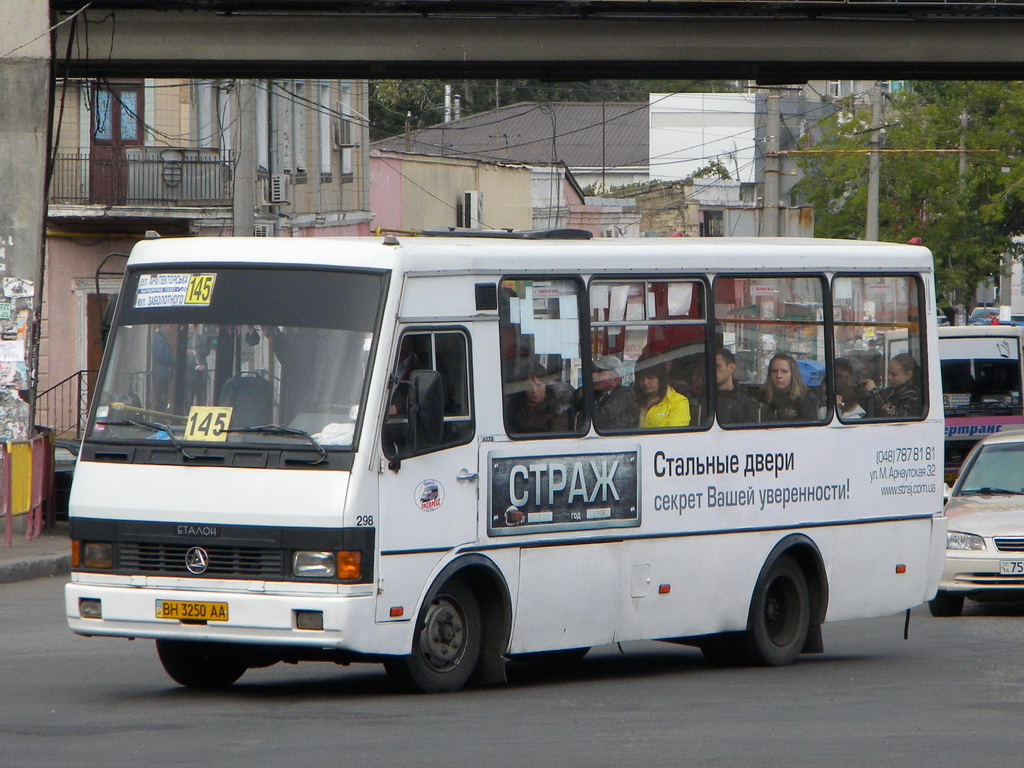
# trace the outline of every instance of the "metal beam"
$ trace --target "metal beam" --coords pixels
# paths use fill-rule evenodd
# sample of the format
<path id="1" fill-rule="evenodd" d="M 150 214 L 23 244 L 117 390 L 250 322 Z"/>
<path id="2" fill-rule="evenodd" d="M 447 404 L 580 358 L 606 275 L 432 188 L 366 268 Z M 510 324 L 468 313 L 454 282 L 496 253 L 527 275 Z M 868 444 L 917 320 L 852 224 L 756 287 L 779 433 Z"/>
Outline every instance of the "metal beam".
<path id="1" fill-rule="evenodd" d="M 71 59 L 57 63 L 57 73 L 71 76 L 310 77 L 535 77 L 565 80 L 604 77 L 672 78 L 681 77 L 747 78 L 787 83 L 812 78 L 903 79 L 927 78 L 1024 79 L 1024 18 L 984 19 L 701 18 L 679 15 L 663 18 L 477 18 L 380 14 L 225 14 L 206 11 L 104 10 L 89 9 L 74 21 L 57 28 L 56 51 L 63 51 L 72 23 L 80 26 Z"/>

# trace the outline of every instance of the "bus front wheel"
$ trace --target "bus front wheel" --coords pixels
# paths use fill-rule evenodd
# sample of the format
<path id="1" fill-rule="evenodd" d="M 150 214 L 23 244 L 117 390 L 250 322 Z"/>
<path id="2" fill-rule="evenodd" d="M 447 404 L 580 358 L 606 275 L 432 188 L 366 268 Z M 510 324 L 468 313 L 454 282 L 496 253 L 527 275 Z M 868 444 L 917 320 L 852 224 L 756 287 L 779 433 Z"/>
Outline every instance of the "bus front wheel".
<path id="1" fill-rule="evenodd" d="M 425 693 L 453 692 L 464 686 L 472 674 L 479 658 L 481 645 L 481 622 L 479 606 L 471 589 L 459 579 L 453 579 L 445 584 L 421 611 L 417 623 L 410 655 L 396 658 L 385 663 L 387 673 L 405 683 Z"/>
<path id="2" fill-rule="evenodd" d="M 157 640 L 156 645 L 159 658 L 167 674 L 176 682 L 183 686 L 196 689 L 213 690 L 225 688 L 237 681 L 249 666 L 236 649 L 227 644 L 189 641 Z"/>

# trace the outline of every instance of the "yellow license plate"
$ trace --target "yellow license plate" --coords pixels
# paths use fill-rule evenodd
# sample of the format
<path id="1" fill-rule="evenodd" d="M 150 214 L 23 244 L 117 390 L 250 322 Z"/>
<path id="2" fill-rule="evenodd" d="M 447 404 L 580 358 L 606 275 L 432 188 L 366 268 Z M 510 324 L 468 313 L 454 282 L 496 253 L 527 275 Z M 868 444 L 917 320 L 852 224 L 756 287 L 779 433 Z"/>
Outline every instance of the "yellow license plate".
<path id="1" fill-rule="evenodd" d="M 195 621 L 199 622 L 212 621 L 228 621 L 228 604 L 221 602 L 210 602 L 167 600 L 156 600 L 156 608 L 155 612 L 156 618 L 184 621 Z"/>

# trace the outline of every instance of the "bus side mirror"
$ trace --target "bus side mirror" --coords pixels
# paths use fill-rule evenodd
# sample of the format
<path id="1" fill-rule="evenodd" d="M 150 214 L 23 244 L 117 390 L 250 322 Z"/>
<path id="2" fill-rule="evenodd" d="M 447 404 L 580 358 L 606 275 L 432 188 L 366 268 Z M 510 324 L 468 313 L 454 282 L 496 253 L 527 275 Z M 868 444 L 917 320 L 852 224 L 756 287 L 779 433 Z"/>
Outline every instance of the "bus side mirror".
<path id="1" fill-rule="evenodd" d="M 443 431 L 444 401 L 442 380 L 440 374 L 433 370 L 413 370 L 408 377 L 412 387 L 410 407 L 410 425 L 414 432 L 412 441 L 417 451 L 423 448 L 433 448 L 441 443 Z"/>
<path id="2" fill-rule="evenodd" d="M 389 461 L 389 468 L 396 471 L 400 469 L 402 461 L 441 443 L 443 432 L 443 386 L 440 374 L 432 370 L 416 370 L 411 372 L 406 380 L 397 383 L 393 391 L 391 411 L 394 420 L 385 424 L 384 449 L 385 456 Z"/>

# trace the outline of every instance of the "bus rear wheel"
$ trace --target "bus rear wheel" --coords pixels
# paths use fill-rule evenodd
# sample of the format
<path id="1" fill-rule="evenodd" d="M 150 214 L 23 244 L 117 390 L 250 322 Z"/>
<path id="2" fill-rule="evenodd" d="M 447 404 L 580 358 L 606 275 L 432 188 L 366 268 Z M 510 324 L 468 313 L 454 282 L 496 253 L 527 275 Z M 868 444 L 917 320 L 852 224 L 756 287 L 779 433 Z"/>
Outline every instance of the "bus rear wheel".
<path id="1" fill-rule="evenodd" d="M 420 612 L 413 640 L 412 652 L 409 656 L 397 657 L 384 663 L 388 674 L 405 684 L 425 693 L 453 692 L 463 687 L 470 678 L 479 659 L 481 644 L 481 622 L 479 606 L 471 589 L 461 580 L 455 579 L 446 583 Z"/>
<path id="2" fill-rule="evenodd" d="M 166 640 L 157 640 L 156 645 L 159 658 L 167 674 L 176 682 L 183 686 L 196 689 L 213 690 L 226 688 L 238 680 L 248 668 L 248 664 L 237 650 L 228 644 L 203 642 Z"/>
<path id="3" fill-rule="evenodd" d="M 810 603 L 809 588 L 804 573 L 792 558 L 783 556 L 771 564 L 756 588 L 750 607 L 747 630 L 710 636 L 701 641 L 700 647 L 704 655 L 711 663 L 722 665 L 784 666 L 794 662 L 804 648 L 810 625 Z"/>
<path id="4" fill-rule="evenodd" d="M 756 591 L 751 607 L 748 635 L 752 662 L 759 665 L 772 666 L 783 666 L 792 663 L 799 655 L 805 642 L 809 626 L 810 610 L 809 588 L 804 573 L 793 559 L 783 556 L 772 564 L 760 588 Z"/>

